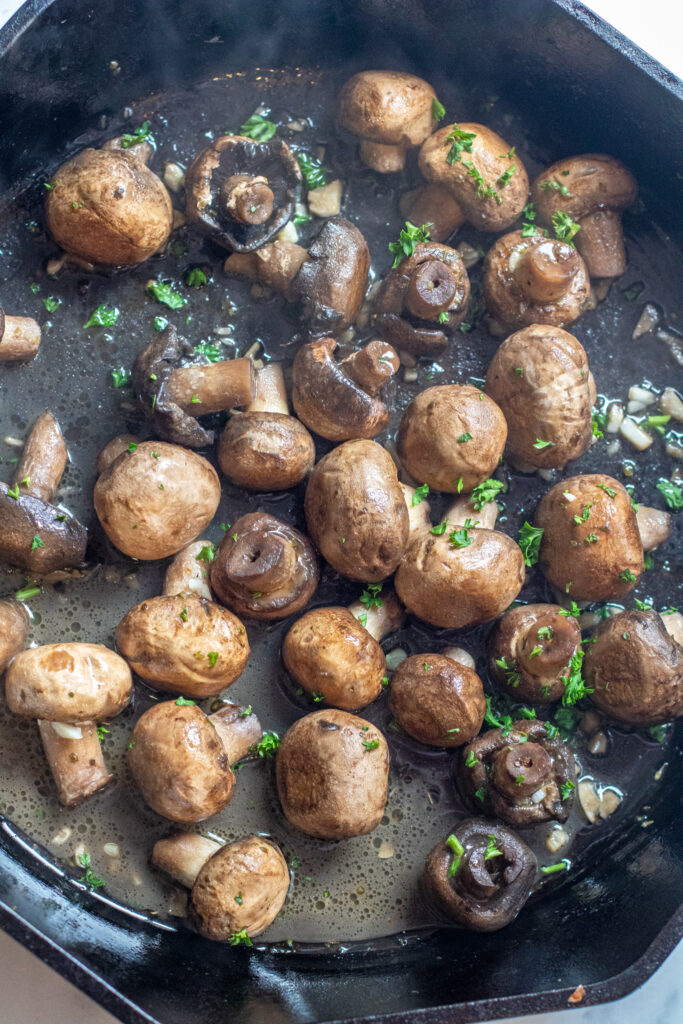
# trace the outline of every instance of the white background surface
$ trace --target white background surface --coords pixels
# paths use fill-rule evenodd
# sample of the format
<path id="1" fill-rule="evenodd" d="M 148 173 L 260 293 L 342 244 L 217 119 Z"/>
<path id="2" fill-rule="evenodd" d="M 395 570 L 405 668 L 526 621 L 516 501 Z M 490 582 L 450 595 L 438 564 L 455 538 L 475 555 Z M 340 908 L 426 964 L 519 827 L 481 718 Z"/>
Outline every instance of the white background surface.
<path id="1" fill-rule="evenodd" d="M 0 934 L 0 1024 L 116 1024 L 113 1017 L 106 1013 L 7 936 Z M 620 1002 L 599 1007 L 573 1009 L 552 1014 L 513 1019 L 508 1024 L 579 1024 L 679 1024 L 683 1019 L 683 944 L 643 988 Z M 683 79 L 683 6 L 680 0 L 594 0 L 589 6 Z M 21 4 L 13 0 L 0 0 L 0 26 L 4 23 Z"/>

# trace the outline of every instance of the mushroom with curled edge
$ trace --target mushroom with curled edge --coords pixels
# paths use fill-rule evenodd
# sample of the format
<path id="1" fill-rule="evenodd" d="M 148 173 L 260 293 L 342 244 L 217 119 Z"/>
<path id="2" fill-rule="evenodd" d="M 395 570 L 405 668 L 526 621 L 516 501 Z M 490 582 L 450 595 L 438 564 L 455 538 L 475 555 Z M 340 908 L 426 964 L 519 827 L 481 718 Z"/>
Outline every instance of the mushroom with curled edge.
<path id="1" fill-rule="evenodd" d="M 249 404 L 253 400 L 255 387 L 253 362 L 246 357 L 206 364 L 183 365 L 183 361 L 193 355 L 194 351 L 191 345 L 178 335 L 173 325 L 169 324 L 161 334 L 157 334 L 137 356 L 132 371 L 132 384 L 142 410 L 158 436 L 167 441 L 193 448 L 203 447 L 213 443 L 214 433 L 201 425 L 197 417 Z"/>
<path id="2" fill-rule="evenodd" d="M 5 691 L 8 708 L 14 714 L 38 721 L 44 751 L 56 784 L 60 802 L 67 806 L 78 803 L 107 784 L 112 777 L 103 760 L 96 722 L 113 718 L 125 709 L 132 696 L 132 678 L 127 663 L 114 652 L 98 644 L 68 642 L 40 646 L 23 651 L 15 656 L 7 669 Z"/>
<path id="3" fill-rule="evenodd" d="M 502 411 L 508 426 L 507 450 L 516 463 L 535 468 L 561 468 L 587 451 L 592 441 L 592 409 L 596 399 L 596 388 L 584 349 L 575 337 L 558 327 L 535 324 L 512 334 L 500 345 L 489 366 L 486 378 L 486 392 Z"/>
<path id="4" fill-rule="evenodd" d="M 379 339 L 372 340 L 363 348 L 338 362 L 333 358 L 337 343 L 331 336 L 313 341 L 300 347 L 294 359 L 292 400 L 298 416 L 313 432 L 327 439 L 337 441 L 374 437 L 388 425 L 390 409 L 378 395 L 383 385 L 390 380 L 399 368 L 399 356 L 390 345 Z"/>
<path id="5" fill-rule="evenodd" d="M 667 722 L 683 714 L 683 646 L 666 628 L 669 615 L 661 616 L 653 610 L 628 610 L 612 616 L 602 623 L 587 648 L 584 666 L 585 681 L 593 688 L 592 700 L 605 713 L 618 721 L 647 726 Z"/>
<path id="6" fill-rule="evenodd" d="M 0 305 L 0 362 L 28 361 L 34 359 L 38 353 L 41 340 L 41 332 L 39 324 L 33 318 L 8 315 Z"/>
<path id="7" fill-rule="evenodd" d="M 643 547 L 634 510 L 628 493 L 618 481 L 604 474 L 587 474 L 568 478 L 555 485 L 543 497 L 536 512 L 535 525 L 543 531 L 540 541 L 539 564 L 546 577 L 556 588 L 576 601 L 597 601 L 620 597 L 632 591 L 644 569 Z"/>
<path id="8" fill-rule="evenodd" d="M 571 243 L 557 239 L 550 239 L 539 233 L 527 237 L 519 230 L 500 237 L 489 250 L 484 264 L 483 291 L 487 311 L 502 328 L 515 330 L 537 324 L 565 327 L 575 321 L 587 308 L 590 292 L 590 282 L 587 269 L 582 258 Z"/>
<path id="9" fill-rule="evenodd" d="M 470 742 L 480 731 L 486 711 L 486 703 L 482 682 L 473 668 L 448 656 L 431 652 L 406 658 L 393 673 L 389 695 L 389 706 L 395 719 L 407 734 L 426 745 L 441 748 L 457 747 Z"/>
<path id="10" fill-rule="evenodd" d="M 255 373 L 255 396 L 241 413 L 232 416 L 228 421 L 219 439 L 217 454 L 221 470 L 233 484 L 250 490 L 265 491 L 285 490 L 294 487 L 308 475 L 315 461 L 315 448 L 313 440 L 305 426 L 289 412 L 286 389 L 281 364 L 271 363 Z"/>
<path id="11" fill-rule="evenodd" d="M 290 884 L 289 870 L 285 859 L 277 844 L 262 836 L 250 836 L 222 845 L 214 840 L 192 833 L 180 832 L 157 841 L 152 851 L 151 864 L 191 890 L 189 910 L 191 919 L 200 934 L 208 939 L 252 946 L 251 939 L 262 933 L 274 920 L 284 904 Z"/>
<path id="12" fill-rule="evenodd" d="M 475 739 L 463 750 L 456 767 L 456 775 L 463 795 L 472 809 L 497 817 L 511 825 L 523 827 L 550 820 L 566 822 L 574 799 L 576 771 L 575 757 L 557 734 L 557 727 L 535 720 L 514 721 L 510 726 L 489 730 Z"/>
<path id="13" fill-rule="evenodd" d="M 408 539 L 409 517 L 394 462 L 386 450 L 372 440 L 352 440 L 337 446 L 317 463 L 309 479 L 305 497 L 304 508 L 309 535 L 326 561 L 341 574 L 366 583 L 379 582 L 394 572 L 403 554 Z"/>
<path id="14" fill-rule="evenodd" d="M 9 598 L 0 601 L 0 676 L 14 657 L 27 646 L 29 626 L 29 614 L 25 606 L 20 602 Z"/>
<path id="15" fill-rule="evenodd" d="M 227 705 L 214 714 L 208 716 L 192 702 L 181 697 L 176 701 L 168 701 L 153 705 L 137 720 L 129 745 L 128 760 L 131 773 L 146 803 L 157 813 L 173 821 L 188 823 L 204 820 L 223 810 L 234 796 L 235 776 L 231 768 L 261 736 L 261 728 L 257 718 L 239 706 Z M 240 713 L 251 720 L 246 727 L 241 724 Z"/>
<path id="16" fill-rule="evenodd" d="M 422 884 L 428 898 L 439 912 L 462 927 L 476 931 L 487 932 L 499 930 L 513 921 L 530 896 L 537 867 L 536 857 L 530 848 L 513 832 L 501 825 L 485 819 L 467 819 L 458 823 L 452 834 L 435 846 L 428 855 L 422 875 Z"/>
<path id="17" fill-rule="evenodd" d="M 57 570 L 76 568 L 84 562 L 87 540 L 87 530 L 75 518 L 52 504 L 69 456 L 60 427 L 52 412 L 45 410 L 34 424 L 15 472 L 13 487 L 0 482 L 0 560 L 21 568 L 33 575 L 46 575 Z"/>
<path id="18" fill-rule="evenodd" d="M 566 680 L 570 678 L 572 661 L 581 649 L 581 631 L 575 618 L 567 614 L 559 605 L 543 604 L 530 604 L 516 607 L 505 612 L 495 625 L 488 640 L 489 671 L 496 684 L 516 700 L 538 704 L 546 704 L 560 699 L 565 692 Z"/>
<path id="19" fill-rule="evenodd" d="M 443 351 L 453 333 L 457 331 L 466 314 L 470 293 L 470 283 L 461 255 L 456 249 L 431 241 L 417 243 L 412 255 L 393 267 L 382 282 L 373 305 L 373 325 L 380 334 L 400 350 L 424 356 L 436 356 Z"/>
<path id="20" fill-rule="evenodd" d="M 300 611 L 311 598 L 319 582 L 319 570 L 313 546 L 306 536 L 288 524 L 264 512 L 258 512 L 241 516 L 226 534 L 209 569 L 209 583 L 218 600 L 238 614 L 257 619 L 280 619 Z"/>
<path id="21" fill-rule="evenodd" d="M 469 492 L 489 477 L 502 458 L 508 432 L 504 415 L 494 401 L 474 386 L 453 384 L 433 386 L 419 393 L 404 412 L 397 437 L 397 452 L 406 469 L 414 479 L 434 490 L 452 493 Z"/>
<path id="22" fill-rule="evenodd" d="M 449 238 L 465 221 L 466 217 L 461 207 L 453 195 L 444 185 L 433 183 L 417 188 L 403 194 L 399 202 L 399 209 L 405 220 L 417 225 L 424 225 L 428 228 L 432 242 L 442 242 Z"/>
<path id="23" fill-rule="evenodd" d="M 521 160 L 507 142 L 486 126 L 475 123 L 446 125 L 425 140 L 419 154 L 419 169 L 430 184 L 443 185 L 453 196 L 461 208 L 465 219 L 475 227 L 485 231 L 501 231 L 508 227 L 519 217 L 528 198 L 529 184 L 527 173 Z"/>
<path id="24" fill-rule="evenodd" d="M 348 131 L 360 137 L 360 159 L 367 166 L 380 173 L 391 173 L 401 171 L 405 164 L 407 152 L 412 148 L 420 145 L 431 133 L 437 121 L 434 115 L 435 91 L 424 79 L 401 71 L 381 70 L 366 70 L 355 75 L 345 83 L 339 97 L 337 117 L 339 124 Z"/>
<path id="25" fill-rule="evenodd" d="M 330 708 L 311 713 L 296 721 L 284 735 L 276 756 L 276 775 L 278 795 L 285 815 L 289 822 L 304 833 L 318 838 L 339 840 L 366 834 L 374 830 L 381 821 L 388 794 L 389 750 L 384 736 L 372 723 L 345 711 Z"/>
<path id="26" fill-rule="evenodd" d="M 621 220 L 621 212 L 633 204 L 637 195 L 637 183 L 628 169 L 612 156 L 601 154 L 585 154 L 558 161 L 537 177 L 533 185 L 532 197 L 537 209 L 539 221 L 549 227 L 556 224 L 558 219 L 570 219 L 578 224 L 580 230 L 576 233 L 576 244 L 587 266 L 590 276 L 596 278 L 616 278 L 626 270 L 626 257 Z"/>
<path id="27" fill-rule="evenodd" d="M 208 461 L 192 451 L 177 445 L 154 441 L 132 443 L 101 474 L 95 484 L 94 495 L 95 511 L 108 538 L 123 554 L 142 560 L 156 560 L 176 554 L 199 535 L 212 520 L 220 501 L 220 485 L 217 473 Z"/>
<path id="28" fill-rule="evenodd" d="M 404 619 L 403 610 L 393 593 L 381 594 L 379 587 L 374 586 L 363 595 L 364 599 L 354 602 L 349 608 L 327 607 L 312 609 L 292 625 L 285 637 L 282 648 L 282 655 L 285 667 L 297 684 L 317 701 L 348 711 L 359 711 L 377 698 L 386 682 L 386 661 L 380 643 L 383 638 L 399 629 Z"/>
<path id="29" fill-rule="evenodd" d="M 235 253 L 226 260 L 224 267 L 226 274 L 259 282 L 283 293 L 288 300 L 299 304 L 307 332 L 312 337 L 338 333 L 356 322 L 364 298 L 370 265 L 370 255 L 366 241 L 356 226 L 344 218 L 336 217 L 328 219 L 308 250 L 294 243 L 280 242 L 270 243 L 253 253 Z"/>
<path id="30" fill-rule="evenodd" d="M 284 141 L 276 139 L 260 143 L 239 135 L 220 137 L 199 153 L 187 170 L 185 177 L 185 209 L 188 222 L 221 246 L 235 252 L 250 252 L 265 244 L 285 225 L 292 215 L 297 190 L 303 178 L 296 159 Z"/>

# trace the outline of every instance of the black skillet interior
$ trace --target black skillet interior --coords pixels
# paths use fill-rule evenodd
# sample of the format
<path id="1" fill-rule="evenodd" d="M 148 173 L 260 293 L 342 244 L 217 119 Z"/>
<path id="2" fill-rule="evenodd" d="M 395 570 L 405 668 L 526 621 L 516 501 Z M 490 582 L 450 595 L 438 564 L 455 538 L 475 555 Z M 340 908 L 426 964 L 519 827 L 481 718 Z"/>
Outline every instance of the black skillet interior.
<path id="1" fill-rule="evenodd" d="M 625 46 L 581 8 L 537 0 L 518 2 L 372 0 L 342 3 L 319 0 L 251 3 L 198 0 L 102 0 L 92 8 L 76 0 L 27 3 L 0 39 L 0 192 L 37 166 L 50 165 L 65 141 L 93 128 L 102 113 L 116 115 L 130 101 L 218 71 L 315 64 L 403 67 L 428 77 L 470 76 L 527 112 L 531 129 L 544 134 L 553 153 L 598 149 L 619 154 L 636 172 L 649 210 L 674 238 L 683 236 L 683 212 L 679 200 L 683 152 L 670 144 L 683 128 L 682 86 L 640 53 Z M 396 1020 L 471 1021 L 562 1006 L 578 983 L 587 987 L 585 1003 L 620 996 L 640 982 L 657 966 L 680 935 L 683 888 L 683 848 L 674 778 L 681 762 L 680 744 L 651 812 L 653 827 L 622 832 L 575 879 L 535 904 L 511 927 L 491 937 L 452 932 L 385 954 L 373 951 L 306 958 L 246 954 L 126 918 L 95 896 L 74 903 L 72 887 L 4 822 L 0 831 L 0 915 L 1 924 L 124 1020 L 137 1021 L 318 1021 L 364 1019 L 384 1012 Z M 122 72 L 114 76 L 109 62 L 116 60 Z"/>

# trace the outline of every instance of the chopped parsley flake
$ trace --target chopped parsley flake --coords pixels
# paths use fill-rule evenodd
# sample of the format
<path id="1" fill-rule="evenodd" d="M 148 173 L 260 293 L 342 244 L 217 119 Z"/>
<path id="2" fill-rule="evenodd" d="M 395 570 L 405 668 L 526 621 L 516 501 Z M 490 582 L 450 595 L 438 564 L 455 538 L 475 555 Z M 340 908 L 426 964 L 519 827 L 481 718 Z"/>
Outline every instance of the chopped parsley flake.
<path id="1" fill-rule="evenodd" d="M 397 268 L 403 260 L 412 256 L 418 244 L 429 240 L 430 236 L 430 232 L 427 225 L 417 226 L 406 220 L 404 229 L 401 229 L 398 241 L 389 243 L 388 249 L 394 256 L 394 261 L 391 268 Z"/>

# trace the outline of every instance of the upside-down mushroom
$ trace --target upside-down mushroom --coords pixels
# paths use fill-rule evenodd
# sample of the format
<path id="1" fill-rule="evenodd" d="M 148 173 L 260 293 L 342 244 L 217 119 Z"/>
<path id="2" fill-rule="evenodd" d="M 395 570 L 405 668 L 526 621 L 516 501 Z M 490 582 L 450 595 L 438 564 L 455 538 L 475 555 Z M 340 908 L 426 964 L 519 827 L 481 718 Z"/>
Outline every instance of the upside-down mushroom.
<path id="1" fill-rule="evenodd" d="M 26 361 L 34 359 L 39 350 L 41 339 L 41 332 L 39 324 L 33 318 L 9 315 L 8 316 L 0 305 L 0 362 Z"/>
<path id="2" fill-rule="evenodd" d="M 564 614 L 560 606 L 547 604 L 531 604 L 518 606 L 505 612 L 495 625 L 488 642 L 489 670 L 493 680 L 515 700 L 539 704 L 549 703 L 563 696 L 571 671 L 571 663 L 581 648 L 581 630 L 574 616 Z"/>
<path id="3" fill-rule="evenodd" d="M 406 733 L 426 745 L 442 748 L 458 747 L 470 742 L 479 732 L 484 719 L 486 704 L 482 682 L 473 668 L 442 654 L 426 653 L 406 658 L 393 673 L 389 695 L 389 705 L 393 716 Z"/>

